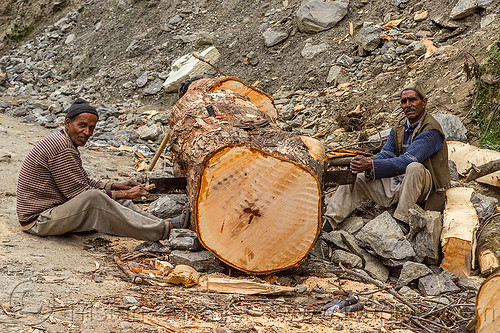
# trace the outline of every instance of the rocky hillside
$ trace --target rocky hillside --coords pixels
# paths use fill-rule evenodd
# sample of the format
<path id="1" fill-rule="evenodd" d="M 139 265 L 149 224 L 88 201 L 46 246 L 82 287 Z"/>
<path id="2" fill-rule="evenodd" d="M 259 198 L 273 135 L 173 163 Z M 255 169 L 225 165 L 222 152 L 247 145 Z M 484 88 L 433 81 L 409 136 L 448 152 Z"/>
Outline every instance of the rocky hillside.
<path id="1" fill-rule="evenodd" d="M 464 117 L 471 107 L 473 81 L 467 81 L 463 68 L 464 60 L 485 62 L 487 49 L 499 38 L 500 2 L 493 0 L 430 0 L 426 1 L 392 0 L 348 0 L 326 1 L 289 0 L 255 1 L 226 0 L 219 2 L 200 0 L 171 1 L 159 0 L 50 0 L 26 1 L 5 0 L 0 5 L 0 69 L 0 111 L 51 127 L 61 125 L 65 108 L 79 95 L 100 106 L 104 115 L 102 125 L 94 140 L 96 144 L 117 146 L 142 144 L 147 157 L 161 140 L 167 112 L 177 99 L 176 93 L 167 93 L 162 84 L 169 78 L 172 63 L 181 56 L 213 46 L 221 53 L 216 65 L 224 74 L 237 76 L 271 94 L 281 112 L 280 120 L 285 129 L 321 137 L 327 145 L 342 145 L 355 142 L 388 127 L 399 118 L 398 98 L 401 87 L 412 79 L 422 79 L 429 92 L 429 110 L 433 113 L 449 113 Z M 477 133 L 471 116 L 464 120 L 469 131 L 469 141 L 473 141 Z M 140 136 L 134 130 L 143 125 Z"/>

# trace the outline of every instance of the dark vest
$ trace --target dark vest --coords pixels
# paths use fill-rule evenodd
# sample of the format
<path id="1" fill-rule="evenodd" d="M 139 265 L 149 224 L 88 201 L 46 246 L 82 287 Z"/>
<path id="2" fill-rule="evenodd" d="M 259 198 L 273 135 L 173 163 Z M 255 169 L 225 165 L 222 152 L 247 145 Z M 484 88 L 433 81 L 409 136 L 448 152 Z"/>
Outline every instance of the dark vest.
<path id="1" fill-rule="evenodd" d="M 448 151 L 446 139 L 444 139 L 443 144 L 440 150 L 427 159 L 422 162 L 425 168 L 429 170 L 432 178 L 433 186 L 431 193 L 426 201 L 425 206 L 425 210 L 435 210 L 442 211 L 444 207 L 445 193 L 450 184 L 450 174 L 448 162 Z M 421 133 L 433 129 L 439 131 L 443 137 L 445 137 L 444 133 L 439 123 L 429 114 L 425 112 L 411 138 L 410 143 L 412 143 L 415 137 Z M 400 124 L 394 128 L 395 134 L 395 141 L 397 156 L 401 155 L 402 151 L 402 145 L 404 129 L 403 124 Z"/>

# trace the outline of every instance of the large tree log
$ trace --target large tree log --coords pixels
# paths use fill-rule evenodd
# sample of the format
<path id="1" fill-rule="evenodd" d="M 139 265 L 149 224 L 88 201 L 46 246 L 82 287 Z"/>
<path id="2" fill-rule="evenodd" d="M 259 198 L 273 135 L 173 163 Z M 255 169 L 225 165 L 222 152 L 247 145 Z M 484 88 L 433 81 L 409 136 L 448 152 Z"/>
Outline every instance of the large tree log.
<path id="1" fill-rule="evenodd" d="M 486 275 L 490 274 L 500 266 L 499 260 L 496 254 L 496 252 L 500 251 L 500 218 L 499 214 L 495 214 L 482 225 L 478 233 L 477 242 L 477 253 L 481 274 Z"/>
<path id="2" fill-rule="evenodd" d="M 443 228 L 441 236 L 441 241 L 444 257 L 440 267 L 458 276 L 469 276 L 473 260 L 472 256 L 475 237 L 475 233 L 479 225 L 479 222 L 476 211 L 470 200 L 474 190 L 470 188 L 458 187 L 447 190 L 446 195 L 447 200 L 444 212 L 443 223 Z"/>
<path id="3" fill-rule="evenodd" d="M 320 230 L 322 209 L 321 201 L 322 193 L 321 183 L 327 161 L 323 146 L 319 141 L 308 137 L 301 137 L 281 130 L 276 123 L 277 112 L 271 99 L 268 95 L 236 78 L 203 78 L 192 83 L 188 91 L 173 108 L 168 122 L 173 131 L 171 148 L 174 162 L 174 176 L 185 176 L 192 210 L 192 222 L 197 231 L 200 242 L 222 261 L 244 272 L 262 274 L 285 269 L 295 266 L 306 257 L 316 240 Z"/>
<path id="4" fill-rule="evenodd" d="M 462 142 L 450 141 L 448 144 L 449 159 L 453 161 L 456 164 L 457 170 L 460 174 L 466 174 L 470 169 L 473 164 L 478 167 L 497 160 L 500 159 L 500 152 L 487 149 L 481 149 Z M 482 183 L 500 187 L 500 171 L 494 171 L 492 167 L 493 172 L 487 173 L 488 170 L 484 170 L 482 176 L 476 179 L 476 181 Z"/>
<path id="5" fill-rule="evenodd" d="M 498 295 L 500 288 L 500 273 L 499 273 L 490 277 L 484 281 L 480 289 L 476 298 L 476 310 L 475 308 L 477 322 L 476 325 L 476 333 L 496 333 L 500 332 L 500 298 Z"/>

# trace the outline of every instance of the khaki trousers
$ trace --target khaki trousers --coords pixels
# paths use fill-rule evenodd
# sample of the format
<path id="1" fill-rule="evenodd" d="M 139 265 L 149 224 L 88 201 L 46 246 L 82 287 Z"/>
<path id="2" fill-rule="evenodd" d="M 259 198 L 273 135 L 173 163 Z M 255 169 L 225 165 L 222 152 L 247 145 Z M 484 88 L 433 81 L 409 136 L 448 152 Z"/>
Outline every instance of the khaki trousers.
<path id="1" fill-rule="evenodd" d="M 362 174 L 358 174 L 355 184 L 345 185 L 341 185 L 328 201 L 325 216 L 327 220 L 331 225 L 333 229 L 349 215 L 355 208 L 359 206 L 364 199 L 370 199 L 380 205 L 387 207 L 397 203 L 397 208 L 392 216 L 408 224 L 408 210 L 416 203 L 423 203 L 427 197 L 432 187 L 432 179 L 429 171 L 420 163 L 416 162 L 412 162 L 407 166 L 405 174 L 403 178 L 397 177 L 385 178 L 374 180 L 369 180 Z"/>
<path id="2" fill-rule="evenodd" d="M 163 220 L 145 212 L 134 205 L 131 200 L 114 200 L 104 193 L 98 190 L 88 190 L 66 202 L 58 206 L 49 209 L 41 213 L 35 223 L 27 232 L 41 236 L 55 235 L 59 235 L 71 232 L 76 232 L 95 231 L 108 234 L 131 237 L 142 240 L 153 241 L 164 239 L 168 236 L 169 228 L 169 221 Z"/>

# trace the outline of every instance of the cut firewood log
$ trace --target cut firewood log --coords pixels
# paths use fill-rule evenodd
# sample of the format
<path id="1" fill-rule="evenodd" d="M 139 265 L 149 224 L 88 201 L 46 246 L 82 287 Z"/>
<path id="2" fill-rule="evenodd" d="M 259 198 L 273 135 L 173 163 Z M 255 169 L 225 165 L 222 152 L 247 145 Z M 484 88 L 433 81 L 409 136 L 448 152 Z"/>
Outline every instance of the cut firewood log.
<path id="1" fill-rule="evenodd" d="M 220 278 L 209 278 L 206 282 L 206 289 L 209 291 L 223 293 L 231 293 L 248 295 L 263 294 L 278 294 L 287 293 L 295 291 L 295 288 L 286 286 L 274 285 L 267 283 L 261 283 L 253 281 L 247 280 L 236 279 Z"/>
<path id="2" fill-rule="evenodd" d="M 453 161 L 456 164 L 457 170 L 460 174 L 465 175 L 470 171 L 473 164 L 481 170 L 481 166 L 488 164 L 492 172 L 489 174 L 486 166 L 482 171 L 483 175 L 476 179 L 474 179 L 478 182 L 495 186 L 500 187 L 500 170 L 494 171 L 498 162 L 493 162 L 500 159 L 500 152 L 492 150 L 479 148 L 465 143 L 453 141 L 448 141 L 448 147 L 449 159 Z M 471 176 L 470 180 L 472 180 Z"/>
<path id="3" fill-rule="evenodd" d="M 173 108 L 168 122 L 173 131 L 171 146 L 175 177 L 186 177 L 188 194 L 192 209 L 192 221 L 202 245 L 222 261 L 233 267 L 248 273 L 263 274 L 294 267 L 304 259 L 311 249 L 320 231 L 321 217 L 322 180 L 327 163 L 327 158 L 322 144 L 314 138 L 300 136 L 281 130 L 276 123 L 277 111 L 268 95 L 238 79 L 237 78 L 202 78 L 192 83 L 187 92 Z"/>
<path id="4" fill-rule="evenodd" d="M 447 200 L 444 212 L 443 223 L 443 228 L 441 236 L 441 243 L 444 257 L 440 267 L 458 276 L 469 276 L 474 259 L 473 256 L 473 250 L 475 239 L 475 234 L 479 224 L 477 213 L 470 199 L 474 191 L 472 188 L 458 187 L 447 190 L 446 195 Z"/>
<path id="5" fill-rule="evenodd" d="M 498 333 L 499 331 L 500 297 L 497 296 L 500 289 L 500 273 L 497 273 L 484 281 L 478 292 L 476 299 L 476 305 L 475 312 L 477 321 L 476 326 L 476 333 Z"/>
<path id="6" fill-rule="evenodd" d="M 499 260 L 496 254 L 500 249 L 500 214 L 495 214 L 482 225 L 479 230 L 477 240 L 477 253 L 481 274 L 486 275 L 490 274 L 500 266 Z"/>

